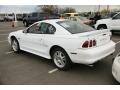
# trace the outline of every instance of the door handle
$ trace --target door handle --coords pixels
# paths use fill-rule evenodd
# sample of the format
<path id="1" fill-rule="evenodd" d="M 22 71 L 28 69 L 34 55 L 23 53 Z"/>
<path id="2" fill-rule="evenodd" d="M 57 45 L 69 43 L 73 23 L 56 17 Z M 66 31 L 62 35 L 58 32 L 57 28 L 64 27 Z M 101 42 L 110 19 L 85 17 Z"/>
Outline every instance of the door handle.
<path id="1" fill-rule="evenodd" d="M 17 39 L 20 40 L 20 38 Z"/>
<path id="2" fill-rule="evenodd" d="M 38 40 L 41 41 L 42 41 L 42 39 Z"/>
<path id="3" fill-rule="evenodd" d="M 106 34 L 103 34 L 104 37 Z"/>

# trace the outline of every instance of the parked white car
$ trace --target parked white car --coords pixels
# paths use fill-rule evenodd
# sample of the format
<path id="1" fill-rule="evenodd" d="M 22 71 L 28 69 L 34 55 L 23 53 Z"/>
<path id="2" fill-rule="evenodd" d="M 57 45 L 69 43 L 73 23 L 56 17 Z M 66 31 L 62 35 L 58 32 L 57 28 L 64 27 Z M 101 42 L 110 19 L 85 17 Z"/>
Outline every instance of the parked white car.
<path id="1" fill-rule="evenodd" d="M 111 32 L 108 30 L 101 30 L 99 31 L 92 28 L 88 26 L 81 23 L 81 24 L 75 21 L 66 20 L 60 19 L 56 19 L 52 20 L 45 20 L 37 22 L 33 24 L 26 29 L 10 33 L 8 37 L 8 40 L 12 47 L 15 52 L 17 52 L 20 50 L 22 50 L 38 55 L 48 59 L 53 59 L 54 62 L 56 66 L 60 69 L 64 70 L 68 69 L 71 65 L 71 63 L 91 64 L 92 64 L 111 54 L 115 51 L 115 44 L 111 39 Z"/>
<path id="2" fill-rule="evenodd" d="M 120 83 L 120 53 L 117 53 L 119 54 L 115 57 L 112 67 L 112 73 L 115 79 Z"/>
<path id="3" fill-rule="evenodd" d="M 95 28 L 99 30 L 102 29 L 109 29 L 113 32 L 116 31 L 120 31 L 120 13 L 115 14 L 112 18 L 98 20 L 95 25 Z"/>
<path id="4" fill-rule="evenodd" d="M 12 14 L 7 14 L 6 16 L 5 14 L 4 20 L 6 21 L 10 21 L 14 20 L 14 15 Z"/>
<path id="5" fill-rule="evenodd" d="M 4 19 L 1 15 L 0 17 L 0 22 L 3 22 L 4 20 Z"/>

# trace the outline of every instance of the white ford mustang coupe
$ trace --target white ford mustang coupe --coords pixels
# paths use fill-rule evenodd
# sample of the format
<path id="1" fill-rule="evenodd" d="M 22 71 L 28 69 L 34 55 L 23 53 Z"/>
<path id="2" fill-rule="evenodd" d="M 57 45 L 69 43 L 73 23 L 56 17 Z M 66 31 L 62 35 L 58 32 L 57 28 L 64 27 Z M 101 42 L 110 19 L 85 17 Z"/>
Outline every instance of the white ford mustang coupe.
<path id="1" fill-rule="evenodd" d="M 18 51 L 22 50 L 41 56 L 48 59 L 52 59 L 57 68 L 64 70 L 68 69 L 71 65 L 71 63 L 78 63 L 85 64 L 87 65 L 92 64 L 111 54 L 115 51 L 115 44 L 111 39 L 111 32 L 108 30 L 96 30 L 84 24 L 73 21 L 61 19 L 55 19 L 53 20 L 46 20 L 37 22 L 33 24 L 27 28 L 23 30 L 16 31 L 9 34 L 8 39 L 9 42 L 12 48 L 15 52 L 20 52 Z"/>

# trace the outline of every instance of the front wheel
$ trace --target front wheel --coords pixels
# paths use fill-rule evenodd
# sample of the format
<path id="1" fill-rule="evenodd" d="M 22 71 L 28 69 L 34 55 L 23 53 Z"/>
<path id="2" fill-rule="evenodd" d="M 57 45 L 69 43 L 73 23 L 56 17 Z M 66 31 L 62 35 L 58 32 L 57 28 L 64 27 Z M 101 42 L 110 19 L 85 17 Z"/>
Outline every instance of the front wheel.
<path id="1" fill-rule="evenodd" d="M 56 48 L 52 53 L 52 58 L 56 67 L 61 70 L 68 70 L 71 66 L 72 63 L 69 57 L 66 52 L 62 49 L 60 48 Z"/>
<path id="2" fill-rule="evenodd" d="M 14 52 L 19 52 L 20 50 L 18 41 L 15 39 L 13 39 L 11 45 L 12 48 Z"/>

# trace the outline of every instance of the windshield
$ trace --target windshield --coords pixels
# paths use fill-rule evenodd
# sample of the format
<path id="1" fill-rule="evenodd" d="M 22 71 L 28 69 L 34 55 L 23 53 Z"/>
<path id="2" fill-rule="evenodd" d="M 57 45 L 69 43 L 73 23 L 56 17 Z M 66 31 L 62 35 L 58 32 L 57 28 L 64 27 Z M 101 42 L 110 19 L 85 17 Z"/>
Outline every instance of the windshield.
<path id="1" fill-rule="evenodd" d="M 96 30 L 91 27 L 82 23 L 74 21 L 67 20 L 65 21 L 60 21 L 56 23 L 58 24 L 64 28 L 71 33 L 74 34 L 86 32 L 95 31 L 93 30 Z"/>

